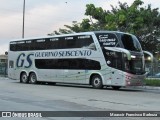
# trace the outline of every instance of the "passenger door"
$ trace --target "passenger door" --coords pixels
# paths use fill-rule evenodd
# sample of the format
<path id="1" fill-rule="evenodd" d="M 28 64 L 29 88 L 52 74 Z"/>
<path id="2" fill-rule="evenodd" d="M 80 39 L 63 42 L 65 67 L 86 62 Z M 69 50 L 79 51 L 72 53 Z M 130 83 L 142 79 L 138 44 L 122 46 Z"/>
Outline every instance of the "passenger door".
<path id="1" fill-rule="evenodd" d="M 112 66 L 111 76 L 112 80 L 112 85 L 119 86 L 124 84 L 123 81 L 124 83 L 123 77 L 124 79 L 123 71 L 122 73 L 123 66 L 123 62 L 121 56 L 116 57 L 118 58 L 113 58 L 111 62 Z"/>

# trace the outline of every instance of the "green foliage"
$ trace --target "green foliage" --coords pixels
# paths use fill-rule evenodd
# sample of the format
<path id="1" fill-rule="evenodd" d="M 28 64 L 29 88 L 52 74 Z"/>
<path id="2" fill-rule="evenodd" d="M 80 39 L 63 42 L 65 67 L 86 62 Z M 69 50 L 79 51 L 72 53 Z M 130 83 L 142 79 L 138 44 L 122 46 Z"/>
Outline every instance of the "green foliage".
<path id="1" fill-rule="evenodd" d="M 49 35 L 51 35 L 60 34 L 78 32 L 90 31 L 103 30 L 114 30 L 118 31 L 127 32 L 134 34 L 139 38 L 143 49 L 154 53 L 156 51 L 160 51 L 160 44 L 157 40 L 158 36 L 160 40 L 160 14 L 157 8 L 152 9 L 150 5 L 143 7 L 141 6 L 145 3 L 144 2 L 140 0 L 135 0 L 130 6 L 126 4 L 128 3 L 123 3 L 119 2 L 119 6 L 111 6 L 112 10 L 108 11 L 104 10 L 100 7 L 95 7 L 95 5 L 93 4 L 87 4 L 86 7 L 85 15 L 89 17 L 86 19 L 84 19 L 80 22 L 76 22 L 74 21 L 71 26 L 67 25 L 63 25 L 68 29 L 59 29 L 59 31 L 55 31 Z"/>
<path id="2" fill-rule="evenodd" d="M 160 86 L 160 79 L 145 79 L 145 82 L 146 86 Z"/>

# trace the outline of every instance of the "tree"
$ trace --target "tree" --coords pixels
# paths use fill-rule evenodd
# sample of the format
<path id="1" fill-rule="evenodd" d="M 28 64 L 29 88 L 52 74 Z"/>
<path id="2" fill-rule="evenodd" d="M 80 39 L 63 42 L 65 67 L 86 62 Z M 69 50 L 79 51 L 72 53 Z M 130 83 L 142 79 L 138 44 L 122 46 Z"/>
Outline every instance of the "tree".
<path id="1" fill-rule="evenodd" d="M 86 6 L 86 10 L 85 15 L 89 17 L 87 19 L 83 19 L 82 22 L 73 22 L 71 26 L 67 25 L 64 26 L 68 29 L 59 29 L 59 31 L 54 31 L 54 35 L 55 34 L 71 33 L 76 32 L 92 31 L 99 30 L 114 30 L 118 31 L 127 32 L 134 34 L 139 38 L 142 45 L 143 50 L 145 50 L 149 51 L 153 53 L 157 51 L 160 51 L 160 44 L 158 40 L 158 37 L 160 40 L 160 16 L 159 9 L 157 8 L 152 9 L 150 5 L 143 7 L 141 6 L 145 3 L 144 2 L 140 0 L 135 0 L 130 6 L 126 3 L 124 3 L 118 2 L 119 6 L 111 6 L 112 10 L 108 11 L 104 10 L 100 7 L 95 7 L 95 5 L 93 4 L 87 4 Z"/>

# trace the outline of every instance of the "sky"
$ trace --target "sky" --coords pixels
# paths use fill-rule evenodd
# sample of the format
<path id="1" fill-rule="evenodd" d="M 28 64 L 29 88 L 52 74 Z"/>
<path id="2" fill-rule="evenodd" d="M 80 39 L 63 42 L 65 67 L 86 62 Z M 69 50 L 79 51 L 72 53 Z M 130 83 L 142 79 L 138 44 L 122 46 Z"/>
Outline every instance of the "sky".
<path id="1" fill-rule="evenodd" d="M 25 8 L 25 19 L 24 36 L 25 38 L 34 37 L 38 37 L 45 36 L 50 33 L 60 28 L 64 28 L 64 25 L 71 25 L 72 21 L 76 21 L 80 22 L 83 18 L 86 18 L 85 14 L 86 4 L 93 4 L 97 7 L 102 7 L 102 8 L 107 10 L 111 10 L 111 5 L 116 6 L 118 6 L 118 1 L 122 2 L 122 3 L 126 2 L 129 6 L 135 0 L 25 0 L 26 1 Z M 4 0 L 0 0 L 0 54 L 4 54 L 8 49 L 9 42 L 14 39 L 17 39 L 22 38 L 23 8 L 23 4 L 24 0 Z M 146 6 L 151 3 L 152 8 L 159 8 L 160 4 L 159 0 L 143 0 L 145 6 Z"/>

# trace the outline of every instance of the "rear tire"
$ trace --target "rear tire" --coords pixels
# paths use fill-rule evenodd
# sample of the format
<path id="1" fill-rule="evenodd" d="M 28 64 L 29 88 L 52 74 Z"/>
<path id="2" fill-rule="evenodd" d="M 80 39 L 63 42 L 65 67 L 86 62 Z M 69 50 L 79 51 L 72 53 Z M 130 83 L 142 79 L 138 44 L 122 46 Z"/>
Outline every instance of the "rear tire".
<path id="1" fill-rule="evenodd" d="M 98 89 L 104 88 L 103 87 L 102 79 L 100 75 L 94 75 L 91 80 L 91 85 L 92 83 L 93 88 Z"/>
<path id="2" fill-rule="evenodd" d="M 36 84 L 37 82 L 37 77 L 35 73 L 31 73 L 29 76 L 29 80 L 31 84 Z"/>
<path id="3" fill-rule="evenodd" d="M 23 72 L 20 77 L 20 82 L 24 83 L 28 83 L 29 81 L 28 82 L 28 77 L 26 73 L 24 72 Z"/>

